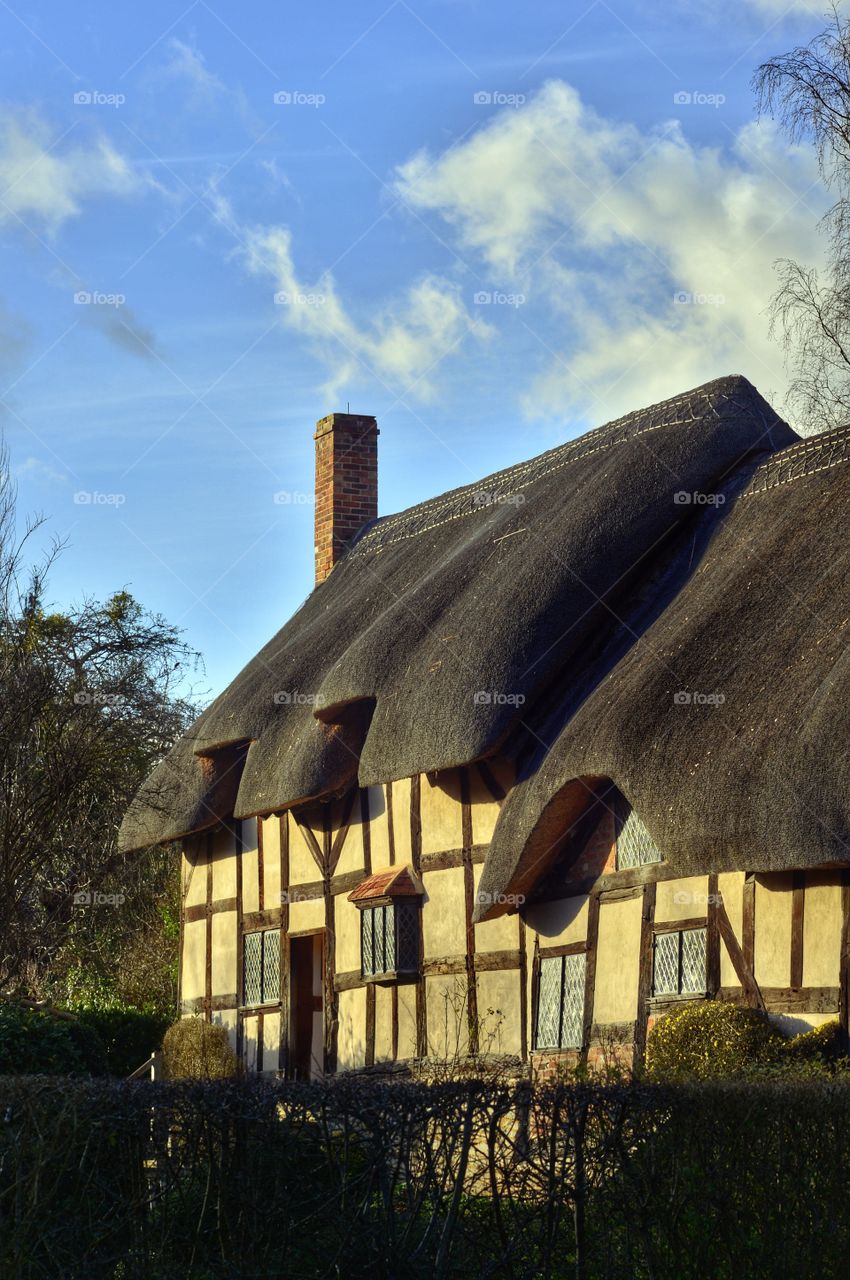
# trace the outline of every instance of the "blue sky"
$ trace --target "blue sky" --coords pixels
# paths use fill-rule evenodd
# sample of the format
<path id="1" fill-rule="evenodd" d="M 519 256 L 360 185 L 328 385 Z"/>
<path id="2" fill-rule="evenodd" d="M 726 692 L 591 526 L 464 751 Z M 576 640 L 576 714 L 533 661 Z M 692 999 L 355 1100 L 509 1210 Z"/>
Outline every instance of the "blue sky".
<path id="1" fill-rule="evenodd" d="M 2 111 L 0 127 L 0 366 L 2 423 L 24 511 L 41 510 L 67 546 L 51 577 L 56 604 L 125 587 L 181 627 L 206 661 L 208 688 L 217 693 L 300 603 L 312 585 L 312 424 L 333 408 L 375 413 L 381 426 L 381 510 L 390 512 L 543 450 L 622 413 L 728 372 L 743 372 L 781 408 L 786 377 L 764 316 L 777 257 L 819 261 L 816 221 L 827 205 L 812 156 L 755 119 L 749 80 L 758 62 L 816 34 L 821 4 L 778 0 L 599 0 L 519 6 L 499 0 L 366 0 L 352 4 L 103 3 L 1 3 Z"/>

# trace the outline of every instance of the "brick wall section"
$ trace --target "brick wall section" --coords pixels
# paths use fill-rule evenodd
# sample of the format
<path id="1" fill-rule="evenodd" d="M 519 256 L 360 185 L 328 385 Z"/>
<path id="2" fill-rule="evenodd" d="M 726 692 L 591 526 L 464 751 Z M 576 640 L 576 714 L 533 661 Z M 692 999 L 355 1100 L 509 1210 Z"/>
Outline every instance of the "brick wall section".
<path id="1" fill-rule="evenodd" d="M 317 422 L 315 437 L 316 458 L 315 509 L 315 565 L 317 586 L 326 578 L 348 543 L 364 525 L 377 517 L 378 477 L 377 445 L 378 427 L 374 417 L 334 412 Z"/>

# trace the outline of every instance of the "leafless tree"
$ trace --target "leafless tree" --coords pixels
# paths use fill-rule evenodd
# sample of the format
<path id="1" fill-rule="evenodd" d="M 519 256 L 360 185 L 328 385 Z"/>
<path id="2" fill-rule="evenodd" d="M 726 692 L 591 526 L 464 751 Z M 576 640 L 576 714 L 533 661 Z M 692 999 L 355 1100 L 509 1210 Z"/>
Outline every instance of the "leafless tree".
<path id="1" fill-rule="evenodd" d="M 836 200 L 820 224 L 827 243 L 827 259 L 823 272 L 786 258 L 778 263 L 779 285 L 771 304 L 771 326 L 784 345 L 790 374 L 789 404 L 811 428 L 821 430 L 850 422 L 850 18 L 844 17 L 834 3 L 826 28 L 807 45 L 768 60 L 757 69 L 754 80 L 760 112 L 777 118 L 791 141 L 810 140 L 816 148 L 821 175 Z"/>

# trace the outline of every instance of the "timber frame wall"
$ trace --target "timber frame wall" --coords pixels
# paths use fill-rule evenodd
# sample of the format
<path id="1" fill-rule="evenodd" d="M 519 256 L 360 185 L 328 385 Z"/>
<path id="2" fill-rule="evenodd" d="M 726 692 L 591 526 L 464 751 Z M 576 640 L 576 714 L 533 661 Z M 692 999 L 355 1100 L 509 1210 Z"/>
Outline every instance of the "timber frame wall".
<path id="1" fill-rule="evenodd" d="M 325 1074 L 482 1051 L 544 1072 L 574 1060 L 594 1062 L 613 1048 L 630 1062 L 641 1058 L 652 1021 L 685 997 L 652 997 L 653 941 L 663 929 L 707 928 L 706 995 L 762 1009 L 800 1030 L 838 1016 L 847 1031 L 850 990 L 850 868 L 759 875 L 737 872 L 681 878 L 662 863 L 616 871 L 611 816 L 603 817 L 555 898 L 480 926 L 471 923 L 476 890 L 492 830 L 509 783 L 507 770 L 481 764 L 351 792 L 334 802 L 224 826 L 186 841 L 183 858 L 180 969 L 181 1011 L 224 1023 L 249 1070 L 288 1071 L 290 941 L 315 934 L 323 936 L 321 1069 Z M 410 865 L 425 886 L 416 977 L 387 982 L 362 977 L 360 966 L 360 914 L 347 895 L 369 874 L 398 864 Z M 580 1049 L 535 1051 L 534 1026 L 540 961 L 578 951 L 586 954 L 583 1036 Z M 243 933 L 280 927 L 281 999 L 271 1005 L 241 1006 Z"/>

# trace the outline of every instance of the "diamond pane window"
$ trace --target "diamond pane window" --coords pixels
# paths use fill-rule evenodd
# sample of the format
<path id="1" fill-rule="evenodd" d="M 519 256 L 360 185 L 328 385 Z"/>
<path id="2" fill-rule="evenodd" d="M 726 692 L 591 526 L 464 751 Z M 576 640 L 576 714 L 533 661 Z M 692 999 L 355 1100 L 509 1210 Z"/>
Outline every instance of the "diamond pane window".
<path id="1" fill-rule="evenodd" d="M 263 980 L 262 999 L 263 1003 L 277 1002 L 280 998 L 280 929 L 263 931 Z"/>
<path id="2" fill-rule="evenodd" d="M 249 933 L 244 936 L 244 967 L 243 971 L 244 993 L 244 1004 L 249 1005 L 261 1003 L 262 979 L 262 933 Z"/>
<path id="3" fill-rule="evenodd" d="M 243 1005 L 253 1005 L 279 1002 L 280 996 L 280 929 L 246 933 L 243 939 Z"/>
<path id="4" fill-rule="evenodd" d="M 704 992 L 706 987 L 706 960 L 707 934 L 705 929 L 693 929 L 682 932 L 682 960 L 681 969 L 682 977 L 681 988 L 682 992 Z"/>
<path id="5" fill-rule="evenodd" d="M 581 1048 L 583 1037 L 585 990 L 585 953 L 542 959 L 539 966 L 536 1048 Z"/>
<path id="6" fill-rule="evenodd" d="M 653 995 L 673 995 L 693 993 L 704 993 L 706 989 L 706 929 L 701 928 L 655 934 L 654 945 Z"/>
<path id="7" fill-rule="evenodd" d="M 645 865 L 662 861 L 662 856 L 636 811 L 620 796 L 615 815 L 617 862 L 617 869 L 623 869 Z"/>
<path id="8" fill-rule="evenodd" d="M 400 902 L 361 909 L 362 972 L 364 976 L 378 976 L 387 974 L 416 972 L 418 968 L 420 910 L 417 902 Z"/>
<path id="9" fill-rule="evenodd" d="M 395 907 L 396 920 L 397 966 L 398 971 L 407 972 L 415 972 L 418 968 L 419 931 L 420 909 L 416 903 L 406 903 L 398 902 Z"/>

